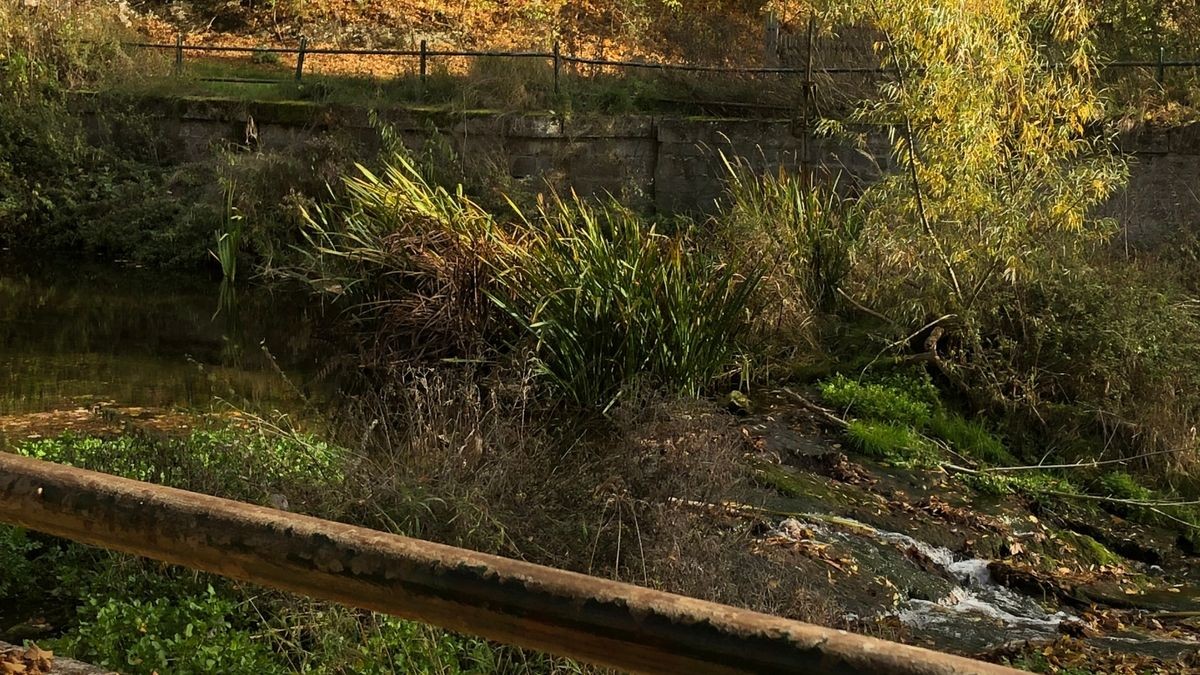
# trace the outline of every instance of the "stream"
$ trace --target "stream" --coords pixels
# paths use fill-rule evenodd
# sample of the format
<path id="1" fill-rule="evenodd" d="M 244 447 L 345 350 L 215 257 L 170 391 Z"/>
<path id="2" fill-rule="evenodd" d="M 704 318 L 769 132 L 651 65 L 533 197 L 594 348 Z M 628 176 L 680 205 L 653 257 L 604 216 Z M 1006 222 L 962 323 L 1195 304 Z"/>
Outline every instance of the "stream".
<path id="1" fill-rule="evenodd" d="M 1048 642 L 1057 639 L 1071 623 L 1083 630 L 1080 617 L 1047 599 L 1041 599 L 1013 591 L 993 579 L 988 567 L 990 560 L 962 557 L 943 547 L 931 545 L 905 534 L 883 530 L 848 517 L 814 513 L 783 520 L 772 534 L 798 540 L 808 537 L 824 542 L 835 542 L 851 552 L 864 568 L 858 571 L 882 576 L 899 589 L 893 607 L 864 605 L 861 614 L 851 612 L 842 617 L 850 623 L 895 618 L 911 640 L 941 649 L 973 654 L 1017 642 Z M 1200 650 L 1200 641 L 1192 637 L 1165 639 L 1131 630 L 1121 630 L 1086 638 L 1091 644 L 1107 649 L 1171 659 Z M 853 607 L 854 600 L 843 597 L 842 601 Z"/>
<path id="2" fill-rule="evenodd" d="M 225 411 L 297 411 L 303 408 L 326 367 L 321 354 L 336 353 L 321 341 L 318 315 L 298 299 L 252 287 L 232 293 L 211 277 L 169 275 L 158 271 L 74 261 L 31 262 L 0 258 L 0 439 L 49 437 L 67 431 L 87 433 L 103 429 L 108 410 L 146 426 L 177 430 L 194 423 L 197 415 Z M 958 554 L 937 536 L 941 523 L 895 511 L 864 489 L 842 484 L 817 471 L 799 472 L 807 477 L 802 491 L 809 497 L 784 499 L 772 507 L 796 515 L 778 522 L 772 533 L 777 540 L 835 548 L 844 558 L 831 559 L 829 570 L 813 562 L 830 580 L 821 588 L 841 610 L 846 623 L 892 621 L 901 625 L 906 641 L 970 654 L 1016 641 L 1051 641 L 1081 617 L 1052 601 L 1017 592 L 993 580 L 987 559 Z M 1108 648 L 1169 658 L 1200 647 L 1191 637 L 1164 637 L 1128 630 L 1116 630 L 1086 638 Z M 820 453 L 812 441 L 785 429 L 777 435 L 779 452 Z M 846 574 L 847 560 L 857 572 Z"/>
<path id="3" fill-rule="evenodd" d="M 302 400 L 309 374 L 317 371 L 320 346 L 312 319 L 303 303 L 256 288 L 229 290 L 209 276 L 191 276 L 72 260 L 31 261 L 0 258 L 0 434 L 44 435 L 66 425 L 78 425 L 89 414 L 105 409 L 121 411 L 141 419 L 226 409 L 261 411 L 296 409 Z"/>

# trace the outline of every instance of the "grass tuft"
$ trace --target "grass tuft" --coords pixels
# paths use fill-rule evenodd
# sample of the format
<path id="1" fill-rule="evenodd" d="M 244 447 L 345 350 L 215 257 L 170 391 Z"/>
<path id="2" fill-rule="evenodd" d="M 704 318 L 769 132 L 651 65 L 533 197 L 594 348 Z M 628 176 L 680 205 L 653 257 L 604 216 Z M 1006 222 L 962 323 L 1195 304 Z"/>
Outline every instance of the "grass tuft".
<path id="1" fill-rule="evenodd" d="M 932 416 L 929 427 L 932 434 L 946 441 L 955 451 L 989 465 L 1013 466 L 1018 461 L 1007 449 L 1002 442 L 987 430 L 981 423 L 969 420 L 959 415 L 939 410 Z"/>
<path id="2" fill-rule="evenodd" d="M 887 461 L 904 466 L 926 466 L 936 462 L 936 450 L 928 440 L 911 427 L 895 423 L 854 420 L 849 423 L 846 434 L 851 444 L 862 453 L 873 458 Z"/>
<path id="3" fill-rule="evenodd" d="M 862 418 L 898 425 L 906 425 L 919 430 L 928 426 L 933 416 L 933 407 L 917 393 L 899 388 L 893 383 L 861 382 L 839 374 L 819 384 L 822 397 L 829 404 L 841 410 L 848 411 Z"/>
<path id="4" fill-rule="evenodd" d="M 1143 486 L 1130 474 L 1122 471 L 1113 471 L 1102 475 L 1099 479 L 1100 486 L 1106 491 L 1108 496 L 1119 499 L 1146 501 L 1154 498 L 1154 493 L 1149 489 Z"/>
<path id="5" fill-rule="evenodd" d="M 730 365 L 740 348 L 739 338 L 745 330 L 747 307 L 758 280 L 756 272 L 744 275 L 734 266 L 720 264 L 702 255 L 686 236 L 662 236 L 633 212 L 613 204 L 594 208 L 576 197 L 570 201 L 556 199 L 520 227 L 519 246 L 510 246 L 507 267 L 497 272 L 499 291 L 491 297 L 534 341 L 539 372 L 563 395 L 581 406 L 607 408 L 631 388 L 641 384 L 695 396 Z"/>

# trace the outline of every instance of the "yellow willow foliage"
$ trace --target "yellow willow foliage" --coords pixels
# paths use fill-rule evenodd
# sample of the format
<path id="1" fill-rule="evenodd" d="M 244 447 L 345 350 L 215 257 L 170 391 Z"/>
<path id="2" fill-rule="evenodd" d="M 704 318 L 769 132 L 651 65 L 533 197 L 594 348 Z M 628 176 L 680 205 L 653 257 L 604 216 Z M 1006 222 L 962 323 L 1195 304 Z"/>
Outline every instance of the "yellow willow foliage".
<path id="1" fill-rule="evenodd" d="M 1107 224 L 1088 217 L 1092 208 L 1112 194 L 1124 179 L 1124 167 L 1097 130 L 1102 109 L 1096 89 L 1091 21 L 1085 0 L 829 0 L 816 8 L 827 26 L 871 26 L 878 36 L 876 48 L 882 66 L 895 71 L 880 88 L 880 96 L 860 108 L 852 121 L 884 125 L 893 130 L 893 151 L 898 169 L 865 195 L 873 210 L 871 276 L 894 271 L 925 287 L 941 288 L 952 312 L 971 306 L 988 283 L 998 279 L 1018 280 L 1031 272 L 1030 266 L 1047 264 L 1045 254 L 1101 237 Z M 928 312 L 930 307 L 912 307 L 913 315 Z"/>

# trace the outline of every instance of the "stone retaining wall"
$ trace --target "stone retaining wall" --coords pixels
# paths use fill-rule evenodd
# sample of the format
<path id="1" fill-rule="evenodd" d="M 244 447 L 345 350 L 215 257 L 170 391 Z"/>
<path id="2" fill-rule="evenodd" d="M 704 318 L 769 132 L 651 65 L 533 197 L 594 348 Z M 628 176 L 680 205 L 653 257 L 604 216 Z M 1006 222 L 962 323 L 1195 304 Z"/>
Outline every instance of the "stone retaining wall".
<path id="1" fill-rule="evenodd" d="M 544 178 L 585 195 L 612 193 L 630 204 L 666 212 L 710 212 L 721 194 L 726 173 L 722 157 L 738 159 L 761 171 L 799 167 L 807 151 L 811 167 L 826 175 L 840 175 L 843 186 L 872 181 L 890 166 L 886 133 L 868 134 L 867 148 L 857 149 L 825 139 L 805 138 L 793 122 L 786 120 L 688 118 L 656 116 L 558 116 L 551 114 L 511 114 L 404 109 L 383 114 L 383 119 L 399 132 L 406 145 L 419 149 L 436 133 L 448 141 L 463 161 L 505 167 L 513 178 L 539 184 Z M 246 102 L 206 99 L 162 99 L 137 102 L 135 109 L 157 121 L 158 144 L 171 160 L 195 160 L 210 156 L 215 145 L 284 150 L 297 149 L 320 133 L 349 133 L 371 153 L 380 147 L 379 136 L 362 108 L 297 102 Z M 1200 229 L 1200 124 L 1167 128 L 1143 128 L 1122 133 L 1117 142 L 1132 158 L 1130 186 L 1103 208 L 1104 214 L 1117 217 L 1128 242 L 1156 244 L 1183 231 Z M 102 117 L 96 113 L 113 102 L 85 95 L 75 103 L 96 122 Z M 92 124 L 95 134 L 105 133 L 102 124 Z"/>

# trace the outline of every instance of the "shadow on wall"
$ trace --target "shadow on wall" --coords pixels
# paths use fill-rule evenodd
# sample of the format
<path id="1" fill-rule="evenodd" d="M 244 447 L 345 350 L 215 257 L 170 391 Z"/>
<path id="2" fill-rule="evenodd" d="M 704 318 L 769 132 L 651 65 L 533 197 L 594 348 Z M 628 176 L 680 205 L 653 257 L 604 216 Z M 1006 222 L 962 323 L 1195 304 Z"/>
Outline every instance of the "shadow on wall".
<path id="1" fill-rule="evenodd" d="M 464 161 L 506 167 L 515 184 L 537 189 L 546 183 L 575 190 L 583 196 L 611 193 L 632 206 L 666 212 L 712 212 L 723 191 L 727 171 L 721 154 L 759 170 L 800 169 L 807 154 L 809 167 L 819 175 L 839 176 L 839 184 L 853 186 L 869 183 L 893 167 L 886 132 L 870 133 L 863 148 L 837 139 L 805 137 L 798 124 L 788 120 L 694 118 L 644 115 L 585 116 L 509 115 L 490 113 L 443 113 L 395 109 L 379 116 L 407 144 L 418 150 L 435 134 Z M 178 102 L 164 101 L 143 108 L 168 161 L 196 161 L 208 157 L 215 148 L 244 143 L 248 120 L 254 120 L 259 150 L 302 151 L 314 137 L 337 133 L 353 137 L 370 153 L 383 146 L 366 110 L 310 104 L 205 100 L 202 106 L 180 108 Z M 1129 187 L 1113 197 L 1100 214 L 1118 218 L 1121 239 L 1131 247 L 1159 245 L 1178 232 L 1200 231 L 1200 124 L 1169 128 L 1145 127 L 1126 132 L 1120 138 L 1121 149 L 1133 156 Z M 94 119 L 102 117 L 104 102 L 92 99 L 80 105 L 80 111 Z"/>

